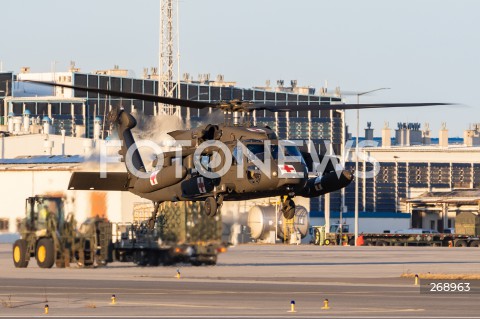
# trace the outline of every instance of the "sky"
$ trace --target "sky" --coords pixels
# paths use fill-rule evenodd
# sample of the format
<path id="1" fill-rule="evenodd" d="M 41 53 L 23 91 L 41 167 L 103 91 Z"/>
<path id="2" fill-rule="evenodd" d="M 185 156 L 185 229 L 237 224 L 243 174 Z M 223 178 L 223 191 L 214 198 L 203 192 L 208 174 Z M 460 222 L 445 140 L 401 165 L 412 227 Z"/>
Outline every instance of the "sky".
<path id="1" fill-rule="evenodd" d="M 180 40 L 180 74 L 189 73 L 196 78 L 198 74 L 210 73 L 212 77 L 222 73 L 227 81 L 236 81 L 239 87 L 263 86 L 268 79 L 273 85 L 281 78 L 288 84 L 294 78 L 300 86 L 312 86 L 318 90 L 328 81 L 329 90 L 339 87 L 347 92 L 362 92 L 384 87 L 391 88 L 360 97 L 360 102 L 371 103 L 416 102 L 453 102 L 461 105 L 446 107 L 430 107 L 411 109 L 391 109 L 361 110 L 360 115 L 361 129 L 371 120 L 377 137 L 386 121 L 392 129 L 402 122 L 429 122 L 433 137 L 437 136 L 442 122 L 446 122 L 451 136 L 461 136 L 471 123 L 480 122 L 480 104 L 477 97 L 480 83 L 480 0 L 279 0 L 180 0 L 179 36 Z M 50 72 L 54 60 L 56 71 L 67 70 L 72 59 L 83 72 L 110 68 L 116 65 L 131 70 L 140 78 L 145 67 L 157 66 L 158 62 L 160 0 L 129 1 L 125 0 L 18 0 L 2 2 L 0 54 L 3 70 L 19 72 L 21 66 L 30 66 L 32 72 Z M 347 111 L 347 121 L 351 132 L 355 130 L 355 111 Z M 346 96 L 347 102 L 356 103 L 356 96 Z"/>

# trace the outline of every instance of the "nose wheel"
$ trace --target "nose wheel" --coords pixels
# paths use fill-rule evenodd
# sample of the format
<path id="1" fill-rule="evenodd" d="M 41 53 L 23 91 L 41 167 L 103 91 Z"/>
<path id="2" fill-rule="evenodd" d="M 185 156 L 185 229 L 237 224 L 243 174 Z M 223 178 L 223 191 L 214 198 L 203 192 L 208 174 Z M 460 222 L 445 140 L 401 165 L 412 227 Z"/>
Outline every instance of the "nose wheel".
<path id="1" fill-rule="evenodd" d="M 294 217 L 295 213 L 295 202 L 290 197 L 286 197 L 282 202 L 282 206 L 281 211 L 285 219 L 291 219 Z"/>

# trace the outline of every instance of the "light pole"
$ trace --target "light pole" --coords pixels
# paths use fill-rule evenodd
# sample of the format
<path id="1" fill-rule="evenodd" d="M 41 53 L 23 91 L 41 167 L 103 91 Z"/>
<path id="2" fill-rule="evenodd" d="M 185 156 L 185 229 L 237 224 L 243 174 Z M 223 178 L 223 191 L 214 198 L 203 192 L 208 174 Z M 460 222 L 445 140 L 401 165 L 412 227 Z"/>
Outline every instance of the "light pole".
<path id="1" fill-rule="evenodd" d="M 356 134 L 355 157 L 355 211 L 354 222 L 355 242 L 355 246 L 357 246 L 358 233 L 359 211 L 359 196 L 358 192 L 359 188 L 358 179 L 359 166 L 358 162 L 359 146 L 359 109 L 357 109 L 356 116 Z M 391 89 L 389 88 L 379 88 L 373 90 L 357 93 L 357 106 L 359 103 L 359 96 L 364 95 L 377 91 Z M 365 172 L 365 167 L 363 169 Z"/>

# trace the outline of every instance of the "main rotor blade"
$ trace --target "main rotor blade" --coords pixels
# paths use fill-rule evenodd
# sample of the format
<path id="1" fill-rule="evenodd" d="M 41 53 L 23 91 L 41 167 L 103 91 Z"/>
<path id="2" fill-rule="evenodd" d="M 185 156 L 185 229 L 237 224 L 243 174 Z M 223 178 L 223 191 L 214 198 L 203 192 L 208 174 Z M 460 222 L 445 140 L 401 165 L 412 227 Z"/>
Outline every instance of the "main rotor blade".
<path id="1" fill-rule="evenodd" d="M 235 100 L 229 101 L 209 102 L 197 101 L 159 96 L 151 94 L 128 92 L 117 91 L 106 89 L 88 87 L 58 83 L 29 80 L 23 80 L 23 82 L 28 82 L 43 85 L 67 88 L 106 95 L 138 100 L 148 101 L 192 108 L 201 109 L 209 107 L 221 109 L 228 111 L 250 112 L 256 110 L 267 110 L 273 112 L 281 112 L 325 110 L 345 110 L 366 109 L 383 108 L 414 107 L 452 105 L 452 103 L 400 103 L 360 104 L 306 104 L 306 102 L 300 102 L 299 104 L 289 103 L 256 103 L 249 101 L 243 101 Z"/>
<path id="2" fill-rule="evenodd" d="M 58 83 L 50 82 L 39 81 L 29 80 L 23 80 L 23 82 L 26 82 L 44 85 L 60 87 L 101 94 L 129 99 L 148 101 L 159 103 L 188 107 L 192 108 L 201 109 L 209 107 L 217 107 L 217 104 L 208 102 L 196 101 L 174 98 L 159 96 L 151 94 L 129 92 L 117 91 L 106 89 L 88 87 Z"/>
<path id="3" fill-rule="evenodd" d="M 256 110 L 267 110 L 273 112 L 288 112 L 301 111 L 324 110 L 350 110 L 363 109 L 386 108 L 416 107 L 431 106 L 435 106 L 454 105 L 451 103 L 384 103 L 374 104 L 370 103 L 366 104 L 326 104 L 314 105 L 300 104 L 271 103 L 267 104 L 256 104 L 247 106 L 246 109 L 251 111 Z"/>

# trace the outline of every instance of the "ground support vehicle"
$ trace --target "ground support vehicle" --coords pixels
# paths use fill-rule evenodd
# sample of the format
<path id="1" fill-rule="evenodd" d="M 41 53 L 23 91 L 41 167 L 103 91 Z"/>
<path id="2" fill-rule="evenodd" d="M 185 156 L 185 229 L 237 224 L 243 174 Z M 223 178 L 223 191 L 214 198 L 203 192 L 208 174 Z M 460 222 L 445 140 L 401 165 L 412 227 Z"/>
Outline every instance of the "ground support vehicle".
<path id="1" fill-rule="evenodd" d="M 460 234 L 440 233 L 429 230 L 420 230 L 409 230 L 402 233 L 360 233 L 358 237 L 358 245 L 373 246 L 432 246 L 455 247 L 480 247 L 480 241 L 479 237 L 466 234 Z M 349 232 L 349 226 L 344 224 L 341 228 L 337 223 L 330 226 L 330 232 L 326 234 L 324 226 L 313 226 L 313 243 L 317 245 L 346 245 L 355 246 L 355 234 Z"/>
<path id="2" fill-rule="evenodd" d="M 178 263 L 190 263 L 194 265 L 216 265 L 218 253 L 225 251 L 225 247 L 221 242 L 221 232 L 222 228 L 220 215 L 213 218 L 205 218 L 202 205 L 198 202 L 163 202 L 159 208 L 159 215 L 153 224 L 149 219 L 154 208 L 151 204 L 145 203 L 136 204 L 134 208 L 134 223 L 114 224 L 114 247 L 116 259 L 123 262 L 133 262 L 142 266 L 148 265 L 155 266 L 160 264 L 167 265 Z"/>
<path id="3" fill-rule="evenodd" d="M 34 257 L 41 268 L 51 268 L 54 264 L 60 268 L 68 266 L 72 263 L 76 263 L 81 266 L 89 266 L 106 265 L 111 258 L 109 251 L 111 240 L 111 224 L 103 218 L 92 218 L 83 223 L 78 231 L 76 227 L 76 221 L 73 214 L 68 214 L 65 219 L 63 198 L 51 196 L 35 196 L 26 199 L 26 218 L 20 223 L 20 230 L 21 238 L 16 241 L 13 246 L 13 261 L 16 268 L 24 268 L 28 266 L 30 258 Z"/>

